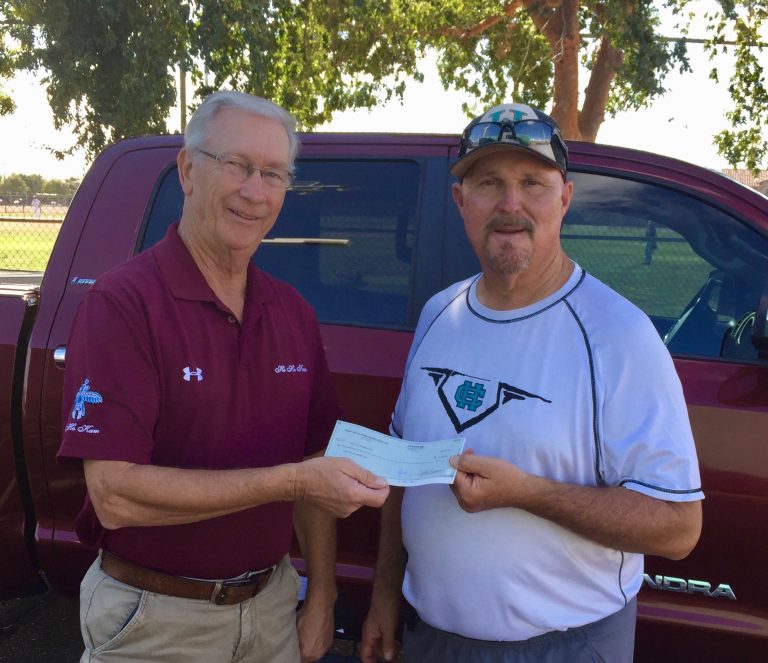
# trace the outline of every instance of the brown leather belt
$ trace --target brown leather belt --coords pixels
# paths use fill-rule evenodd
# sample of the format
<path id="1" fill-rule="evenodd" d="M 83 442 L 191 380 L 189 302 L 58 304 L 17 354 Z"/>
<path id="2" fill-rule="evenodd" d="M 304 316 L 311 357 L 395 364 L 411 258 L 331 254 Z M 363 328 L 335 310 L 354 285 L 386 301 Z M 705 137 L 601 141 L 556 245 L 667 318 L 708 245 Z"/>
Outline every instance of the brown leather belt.
<path id="1" fill-rule="evenodd" d="M 209 601 L 218 605 L 235 605 L 255 596 L 267 585 L 275 569 L 274 566 L 241 579 L 218 581 L 204 581 L 166 574 L 134 564 L 103 550 L 101 554 L 101 568 L 114 579 L 142 590 L 176 597 Z"/>

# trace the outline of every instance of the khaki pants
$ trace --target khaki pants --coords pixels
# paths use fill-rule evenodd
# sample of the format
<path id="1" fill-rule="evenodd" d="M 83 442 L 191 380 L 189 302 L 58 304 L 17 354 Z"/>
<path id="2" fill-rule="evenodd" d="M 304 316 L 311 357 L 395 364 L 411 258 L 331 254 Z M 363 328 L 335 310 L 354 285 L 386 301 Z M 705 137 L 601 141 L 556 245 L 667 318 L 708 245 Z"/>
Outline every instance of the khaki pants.
<path id="1" fill-rule="evenodd" d="M 300 660 L 295 611 L 297 605 L 299 584 L 298 576 L 286 556 L 278 566 L 266 587 L 255 597 L 236 605 L 216 605 L 209 602 L 168 596 L 144 591 L 117 581 L 103 571 L 98 558 L 87 572 L 81 584 L 80 601 L 80 622 L 85 649 L 80 662 L 139 663 L 143 661 L 177 663 L 201 662 L 206 663 L 296 663 Z"/>

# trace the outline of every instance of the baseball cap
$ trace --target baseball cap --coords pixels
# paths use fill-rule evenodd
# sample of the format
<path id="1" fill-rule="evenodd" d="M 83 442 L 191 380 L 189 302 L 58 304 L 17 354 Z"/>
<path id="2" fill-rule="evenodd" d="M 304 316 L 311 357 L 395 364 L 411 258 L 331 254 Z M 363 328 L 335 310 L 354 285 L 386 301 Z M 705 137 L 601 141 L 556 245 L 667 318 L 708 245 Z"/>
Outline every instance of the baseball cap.
<path id="1" fill-rule="evenodd" d="M 494 153 L 511 149 L 522 150 L 533 154 L 560 170 L 565 179 L 567 170 L 568 151 L 558 125 L 549 115 L 528 105 L 517 103 L 509 103 L 495 106 L 473 120 L 463 132 L 459 150 L 459 157 L 451 169 L 451 174 L 462 178 L 473 164 L 481 158 Z"/>

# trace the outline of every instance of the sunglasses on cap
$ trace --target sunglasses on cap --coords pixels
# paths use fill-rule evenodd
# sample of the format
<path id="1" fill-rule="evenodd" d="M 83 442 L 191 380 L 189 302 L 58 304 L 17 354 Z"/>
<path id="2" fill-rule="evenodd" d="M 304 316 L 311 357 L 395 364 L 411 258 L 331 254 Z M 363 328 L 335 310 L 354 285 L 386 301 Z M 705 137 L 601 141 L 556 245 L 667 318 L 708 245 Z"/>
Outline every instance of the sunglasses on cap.
<path id="1" fill-rule="evenodd" d="M 503 143 L 516 144 L 527 149 L 535 151 L 554 163 L 561 171 L 565 172 L 567 165 L 567 149 L 558 129 L 544 121 L 536 119 L 525 119 L 516 121 L 503 120 L 499 122 L 480 122 L 467 128 L 462 139 L 459 152 L 459 158 L 476 149 L 490 144 Z"/>

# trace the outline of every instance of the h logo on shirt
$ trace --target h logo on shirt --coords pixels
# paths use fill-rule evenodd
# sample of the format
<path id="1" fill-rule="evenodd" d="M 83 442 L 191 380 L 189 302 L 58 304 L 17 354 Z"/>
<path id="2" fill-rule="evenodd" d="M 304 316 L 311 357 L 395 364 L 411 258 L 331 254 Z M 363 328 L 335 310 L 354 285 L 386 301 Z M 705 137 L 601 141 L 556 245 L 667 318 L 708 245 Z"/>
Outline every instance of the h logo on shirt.
<path id="1" fill-rule="evenodd" d="M 203 373 L 201 368 L 196 368 L 193 372 L 188 365 L 183 369 L 184 375 L 183 379 L 188 382 L 190 382 L 192 377 L 196 378 L 198 382 L 203 381 Z"/>

